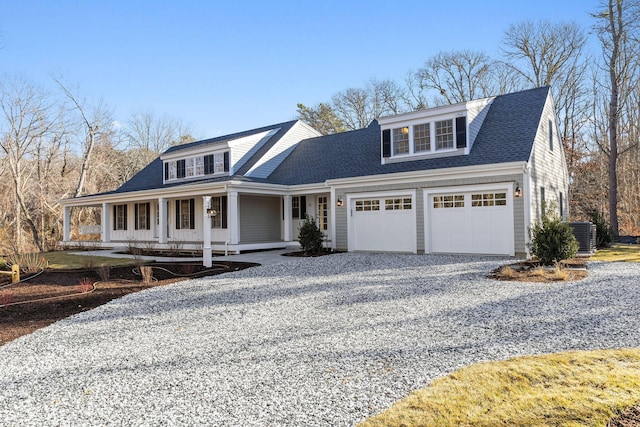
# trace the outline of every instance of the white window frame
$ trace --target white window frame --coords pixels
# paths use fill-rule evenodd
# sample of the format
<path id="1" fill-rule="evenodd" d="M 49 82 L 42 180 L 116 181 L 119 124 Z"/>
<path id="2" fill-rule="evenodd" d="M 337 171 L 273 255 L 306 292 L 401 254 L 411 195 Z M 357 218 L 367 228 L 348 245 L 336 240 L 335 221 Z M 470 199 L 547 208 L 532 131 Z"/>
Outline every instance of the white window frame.
<path id="1" fill-rule="evenodd" d="M 392 151 L 394 156 L 410 154 L 411 149 L 410 146 L 411 139 L 408 126 L 404 126 L 397 128 L 393 128 L 391 131 Z M 398 144 L 402 144 L 403 151 L 399 151 L 400 145 Z M 402 134 L 403 138 L 399 138 Z"/>

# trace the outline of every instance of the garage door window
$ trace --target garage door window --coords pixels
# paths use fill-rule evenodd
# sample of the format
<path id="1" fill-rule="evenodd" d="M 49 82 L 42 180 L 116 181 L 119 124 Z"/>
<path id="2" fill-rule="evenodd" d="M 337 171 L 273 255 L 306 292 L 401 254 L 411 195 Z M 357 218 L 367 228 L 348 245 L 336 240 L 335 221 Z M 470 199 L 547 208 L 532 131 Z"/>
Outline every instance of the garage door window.
<path id="1" fill-rule="evenodd" d="M 396 199 L 385 199 L 385 210 L 412 210 L 412 198 L 398 198 Z"/>
<path id="2" fill-rule="evenodd" d="M 433 200 L 434 202 L 433 208 L 464 208 L 464 195 L 448 195 L 446 196 L 434 196 Z"/>
<path id="3" fill-rule="evenodd" d="M 377 199 L 372 199 L 368 200 L 357 200 L 355 203 L 355 210 L 359 212 L 360 211 L 379 211 L 380 209 L 380 201 Z"/>
<path id="4" fill-rule="evenodd" d="M 475 207 L 506 206 L 506 193 L 483 193 L 481 194 L 472 194 L 472 206 Z"/>

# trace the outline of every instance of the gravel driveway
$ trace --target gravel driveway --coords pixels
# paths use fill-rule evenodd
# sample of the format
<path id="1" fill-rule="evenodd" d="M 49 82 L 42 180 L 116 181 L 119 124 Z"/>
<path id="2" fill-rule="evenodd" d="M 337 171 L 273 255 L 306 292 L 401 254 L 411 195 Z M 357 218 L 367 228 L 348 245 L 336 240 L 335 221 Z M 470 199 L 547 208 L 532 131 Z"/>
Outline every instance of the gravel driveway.
<path id="1" fill-rule="evenodd" d="M 502 263 L 494 258 L 375 254 L 340 254 L 255 268 L 225 275 L 183 282 L 130 295 L 58 323 L 0 347 L 0 425 L 183 425 L 332 426 L 351 425 L 385 408 L 414 389 L 426 386 L 432 379 L 472 363 L 521 355 L 565 350 L 640 346 L 640 264 L 590 263 L 590 278 L 576 283 L 539 284 L 498 282 L 484 278 L 489 271 Z"/>

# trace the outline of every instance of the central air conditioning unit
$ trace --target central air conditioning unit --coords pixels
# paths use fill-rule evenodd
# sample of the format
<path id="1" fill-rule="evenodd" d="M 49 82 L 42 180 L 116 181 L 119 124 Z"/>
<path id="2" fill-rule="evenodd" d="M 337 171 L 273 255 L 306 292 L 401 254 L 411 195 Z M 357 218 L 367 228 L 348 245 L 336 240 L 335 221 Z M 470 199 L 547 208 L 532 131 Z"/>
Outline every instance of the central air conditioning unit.
<path id="1" fill-rule="evenodd" d="M 596 251 L 597 240 L 596 225 L 590 222 L 572 222 L 568 224 L 573 230 L 574 235 L 579 243 L 579 252 L 585 252 L 592 253 Z"/>

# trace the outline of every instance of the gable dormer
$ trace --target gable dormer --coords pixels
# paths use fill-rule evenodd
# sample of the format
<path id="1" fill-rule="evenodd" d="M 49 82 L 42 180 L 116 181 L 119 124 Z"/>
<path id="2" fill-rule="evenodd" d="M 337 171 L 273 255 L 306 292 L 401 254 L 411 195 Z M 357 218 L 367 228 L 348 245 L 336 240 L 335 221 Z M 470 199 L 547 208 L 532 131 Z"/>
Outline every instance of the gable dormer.
<path id="1" fill-rule="evenodd" d="M 381 160 L 382 164 L 449 156 L 468 155 L 484 119 L 494 98 L 485 99 L 432 108 L 378 119 L 381 131 Z"/>

